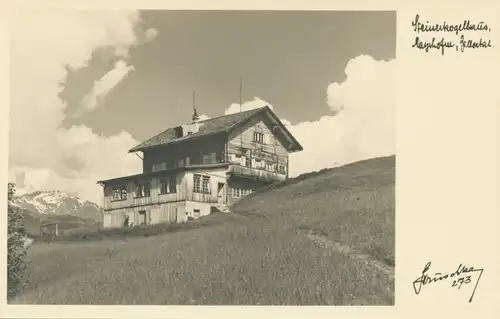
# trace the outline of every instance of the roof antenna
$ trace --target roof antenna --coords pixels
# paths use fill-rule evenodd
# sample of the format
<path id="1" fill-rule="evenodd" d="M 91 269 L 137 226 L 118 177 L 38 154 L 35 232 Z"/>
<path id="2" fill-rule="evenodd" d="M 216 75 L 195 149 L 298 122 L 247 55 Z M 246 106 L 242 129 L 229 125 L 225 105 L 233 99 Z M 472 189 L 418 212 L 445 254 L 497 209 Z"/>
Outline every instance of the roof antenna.
<path id="1" fill-rule="evenodd" d="M 192 108 L 193 106 L 193 114 L 192 118 L 193 122 L 197 122 L 199 120 L 199 116 L 196 109 L 195 104 L 195 92 L 193 89 L 193 100 L 192 104 L 193 102 Z"/>

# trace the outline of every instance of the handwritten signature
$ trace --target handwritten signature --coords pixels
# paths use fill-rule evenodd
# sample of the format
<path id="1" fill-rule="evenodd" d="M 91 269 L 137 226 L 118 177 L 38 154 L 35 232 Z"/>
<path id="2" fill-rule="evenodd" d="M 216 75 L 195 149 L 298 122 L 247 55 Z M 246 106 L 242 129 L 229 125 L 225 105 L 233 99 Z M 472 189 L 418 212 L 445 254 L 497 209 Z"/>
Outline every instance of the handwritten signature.
<path id="1" fill-rule="evenodd" d="M 450 273 L 436 273 L 433 275 L 429 275 L 428 272 L 432 262 L 428 262 L 425 266 L 420 277 L 413 282 L 413 286 L 414 290 L 417 295 L 421 292 L 422 287 L 429 284 L 453 279 L 452 283 L 452 287 L 459 289 L 464 285 L 471 283 L 472 279 L 471 276 L 475 273 L 479 273 L 472 293 L 469 300 L 469 303 L 472 302 L 474 295 L 484 269 L 477 269 L 473 267 L 467 267 L 464 265 L 460 264 L 454 272 Z"/>

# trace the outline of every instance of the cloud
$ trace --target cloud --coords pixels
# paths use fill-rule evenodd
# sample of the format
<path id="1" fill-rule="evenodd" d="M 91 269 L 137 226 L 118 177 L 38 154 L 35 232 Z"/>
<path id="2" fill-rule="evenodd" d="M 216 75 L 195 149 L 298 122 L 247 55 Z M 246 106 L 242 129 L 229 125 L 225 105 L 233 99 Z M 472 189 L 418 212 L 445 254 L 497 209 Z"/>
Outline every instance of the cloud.
<path id="1" fill-rule="evenodd" d="M 67 68 L 77 70 L 88 65 L 94 51 L 103 48 L 112 48 L 115 56 L 121 57 L 123 61 L 118 62 L 113 70 L 97 81 L 89 96 L 95 96 L 96 102 L 91 98 L 87 99 L 89 109 L 98 106 L 97 102 L 115 86 L 133 68 L 125 62 L 130 48 L 153 38 L 154 31 L 148 31 L 149 35 L 138 32 L 136 27 L 141 21 L 138 11 L 94 11 L 90 12 L 78 11 L 58 12 L 60 11 L 47 11 L 25 12 L 14 19 L 11 41 L 11 98 L 9 140 L 9 178 L 15 178 L 16 174 L 24 174 L 24 190 L 42 189 L 57 189 L 79 194 L 82 198 L 102 203 L 102 189 L 95 182 L 100 179 L 140 172 L 142 162 L 132 154 L 123 151 L 139 143 L 126 132 L 109 137 L 97 135 L 90 128 L 83 126 L 74 126 L 67 129 L 60 127 L 64 118 L 65 102 L 59 98 L 67 75 Z"/>
<path id="2" fill-rule="evenodd" d="M 94 84 L 90 92 L 84 96 L 81 103 L 84 107 L 84 110 L 92 110 L 96 108 L 99 104 L 99 100 L 106 96 L 113 89 L 126 77 L 128 73 L 134 70 L 134 66 L 128 65 L 124 60 L 118 60 L 115 64 L 113 69 L 108 72 L 98 80 L 94 82 Z"/>
<path id="3" fill-rule="evenodd" d="M 254 97 L 254 99 L 250 101 L 245 102 L 241 104 L 241 109 L 239 103 L 234 103 L 229 106 L 225 111 L 224 114 L 226 115 L 240 112 L 241 111 L 245 111 L 257 108 L 263 107 L 267 105 L 272 109 L 274 107 L 267 102 L 257 97 Z"/>
<path id="4" fill-rule="evenodd" d="M 297 175 L 305 172 L 342 165 L 361 160 L 395 154 L 396 147 L 395 136 L 395 127 L 396 123 L 395 106 L 396 93 L 395 86 L 395 70 L 396 60 L 386 61 L 377 61 L 369 56 L 363 55 L 350 60 L 345 69 L 347 77 L 343 83 L 331 83 L 327 89 L 327 102 L 332 110 L 338 112 L 335 116 L 324 116 L 315 122 L 305 122 L 291 126 L 290 130 L 304 147 L 304 151 L 291 155 L 290 175 Z"/>
<path id="5" fill-rule="evenodd" d="M 338 166 L 365 159 L 395 154 L 395 60 L 387 61 L 377 61 L 369 56 L 362 55 L 349 61 L 345 69 L 347 77 L 343 83 L 331 83 L 327 88 L 326 98 L 328 106 L 337 113 L 332 116 L 324 116 L 314 122 L 303 122 L 293 125 L 288 120 L 280 118 L 305 149 L 290 156 L 290 175 L 294 176 L 308 172 Z M 250 101 L 243 103 L 242 110 L 247 110 L 265 106 L 274 107 L 267 102 L 257 97 Z M 225 114 L 239 112 L 239 104 L 231 104 Z M 279 117 L 279 109 L 274 108 Z"/>
<path id="6" fill-rule="evenodd" d="M 155 39 L 158 34 L 158 31 L 155 29 L 151 28 L 147 30 L 146 29 L 145 35 L 146 41 L 150 41 L 154 39 Z"/>

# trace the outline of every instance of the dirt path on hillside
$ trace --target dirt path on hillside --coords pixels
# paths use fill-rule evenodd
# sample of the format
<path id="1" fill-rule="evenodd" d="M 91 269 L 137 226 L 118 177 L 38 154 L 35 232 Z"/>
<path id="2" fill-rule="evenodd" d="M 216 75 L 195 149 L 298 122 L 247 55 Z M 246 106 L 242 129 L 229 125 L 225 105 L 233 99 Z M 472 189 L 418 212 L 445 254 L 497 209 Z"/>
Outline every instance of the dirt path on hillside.
<path id="1" fill-rule="evenodd" d="M 307 232 L 307 237 L 320 246 L 326 248 L 334 250 L 342 254 L 359 261 L 363 262 L 372 267 L 376 268 L 386 275 L 391 279 L 394 279 L 394 268 L 387 265 L 381 262 L 366 254 L 362 254 L 357 252 L 353 249 L 347 245 L 336 242 L 323 235 L 317 233 L 312 230 Z"/>

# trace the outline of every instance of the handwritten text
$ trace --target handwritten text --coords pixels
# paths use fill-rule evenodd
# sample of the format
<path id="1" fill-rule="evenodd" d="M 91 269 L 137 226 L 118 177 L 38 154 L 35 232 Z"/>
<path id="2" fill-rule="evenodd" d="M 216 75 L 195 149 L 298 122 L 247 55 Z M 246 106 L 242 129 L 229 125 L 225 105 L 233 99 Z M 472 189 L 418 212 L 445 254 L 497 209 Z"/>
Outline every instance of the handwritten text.
<path id="1" fill-rule="evenodd" d="M 453 50 L 462 53 L 468 50 L 488 49 L 494 46 L 490 39 L 486 36 L 491 32 L 491 28 L 485 21 L 473 22 L 465 19 L 462 23 L 456 24 L 449 23 L 445 21 L 441 23 L 431 23 L 428 21 L 422 22 L 418 13 L 412 23 L 413 30 L 416 34 L 411 48 L 419 49 L 427 53 L 432 51 L 436 51 L 443 55 L 449 50 Z M 473 34 L 483 33 L 482 35 L 473 37 Z M 433 32 L 435 35 L 428 35 Z M 455 35 L 450 37 L 450 34 Z M 468 32 L 469 36 L 466 35 Z"/>

